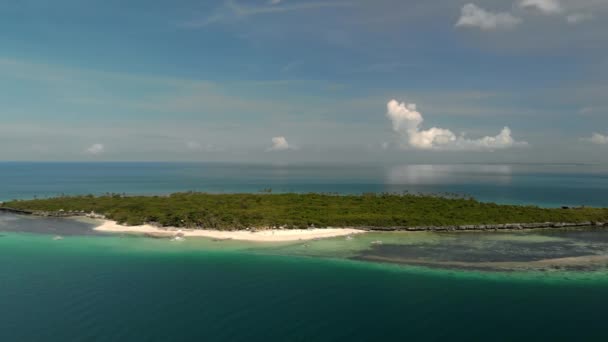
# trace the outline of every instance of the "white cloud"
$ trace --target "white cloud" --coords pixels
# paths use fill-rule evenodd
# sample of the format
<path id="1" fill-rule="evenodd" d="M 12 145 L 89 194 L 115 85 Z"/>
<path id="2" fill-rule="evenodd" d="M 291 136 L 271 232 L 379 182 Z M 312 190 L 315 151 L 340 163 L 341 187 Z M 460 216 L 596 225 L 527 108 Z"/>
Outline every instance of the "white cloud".
<path id="1" fill-rule="evenodd" d="M 269 0 L 269 4 L 272 5 L 276 5 L 282 2 L 282 0 Z"/>
<path id="2" fill-rule="evenodd" d="M 105 149 L 105 147 L 103 144 L 97 143 L 92 145 L 86 149 L 86 152 L 91 155 L 98 155 L 104 153 Z"/>
<path id="3" fill-rule="evenodd" d="M 563 7 L 559 0 L 520 0 L 519 7 L 523 9 L 529 9 L 534 10 L 546 15 L 563 15 L 568 24 L 574 25 L 594 19 L 594 15 L 588 12 L 605 0 L 600 0 L 596 2 L 587 2 L 579 0 L 566 1 Z"/>
<path id="4" fill-rule="evenodd" d="M 574 13 L 566 16 L 566 19 L 569 24 L 576 24 L 587 21 L 594 19 L 592 15 L 587 13 Z"/>
<path id="5" fill-rule="evenodd" d="M 539 11 L 545 14 L 555 14 L 562 13 L 563 9 L 559 1 L 560 0 L 521 0 L 518 7 L 526 9 L 534 9 Z"/>
<path id="6" fill-rule="evenodd" d="M 494 150 L 527 145 L 527 142 L 517 142 L 512 138 L 510 129 L 506 126 L 497 136 L 488 136 L 478 139 L 469 139 L 462 135 L 458 136 L 448 129 L 433 127 L 427 130 L 421 130 L 420 127 L 424 120 L 420 112 L 417 111 L 415 104 L 410 104 L 400 103 L 395 100 L 390 100 L 387 105 L 387 117 L 391 120 L 394 131 L 398 134 L 401 148 L 409 148 L 427 150 Z"/>
<path id="7" fill-rule="evenodd" d="M 593 133 L 591 137 L 590 138 L 586 138 L 582 139 L 585 140 L 595 144 L 602 145 L 608 145 L 608 135 L 604 135 L 597 133 Z"/>
<path id="8" fill-rule="evenodd" d="M 273 137 L 272 140 L 272 146 L 267 150 L 270 151 L 284 151 L 292 148 L 289 144 L 286 138 L 282 136 L 277 136 L 279 137 Z"/>
<path id="9" fill-rule="evenodd" d="M 512 29 L 523 21 L 519 18 L 514 16 L 510 13 L 506 12 L 500 12 L 494 13 L 483 9 L 472 3 L 470 3 L 463 6 L 461 10 L 461 15 L 455 26 L 458 27 L 476 27 L 485 30 Z"/>

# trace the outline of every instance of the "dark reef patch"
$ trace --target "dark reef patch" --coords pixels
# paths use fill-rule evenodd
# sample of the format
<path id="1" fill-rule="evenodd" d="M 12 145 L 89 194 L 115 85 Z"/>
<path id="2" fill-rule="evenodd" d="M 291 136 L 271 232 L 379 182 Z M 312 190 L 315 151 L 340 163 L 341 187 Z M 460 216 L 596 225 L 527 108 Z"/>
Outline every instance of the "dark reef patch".
<path id="1" fill-rule="evenodd" d="M 371 249 L 364 251 L 359 255 L 364 258 L 371 256 L 386 258 L 429 260 L 443 262 L 447 261 L 468 262 L 525 262 L 559 258 L 586 256 L 596 252 L 569 241 L 527 243 L 508 241 L 486 241 L 474 243 L 468 239 L 464 241 L 450 240 L 437 244 L 398 245 L 394 244 L 374 245 Z"/>
<path id="2" fill-rule="evenodd" d="M 608 230 L 593 228 L 587 229 L 564 230 L 548 231 L 543 231 L 541 234 L 545 236 L 554 237 L 566 238 L 576 240 L 581 242 L 590 243 L 604 243 L 608 245 Z"/>
<path id="3" fill-rule="evenodd" d="M 438 234 L 442 238 L 411 244 L 386 243 L 373 245 L 359 253 L 352 259 L 368 261 L 392 263 L 439 268 L 478 270 L 513 271 L 539 270 L 544 271 L 589 271 L 608 267 L 608 232 L 587 230 L 579 231 L 557 231 L 549 234 L 527 233 L 458 233 Z"/>

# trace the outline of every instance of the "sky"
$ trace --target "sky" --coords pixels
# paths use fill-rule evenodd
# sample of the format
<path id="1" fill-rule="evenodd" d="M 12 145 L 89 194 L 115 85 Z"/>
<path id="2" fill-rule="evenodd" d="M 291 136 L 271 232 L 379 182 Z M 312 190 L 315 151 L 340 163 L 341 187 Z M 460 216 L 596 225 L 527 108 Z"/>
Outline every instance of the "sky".
<path id="1" fill-rule="evenodd" d="M 103 0 L 19 0 L 0 3 L 0 160 L 57 161 L 220 161 L 267 162 L 478 163 L 608 163 L 608 0 L 260 0 Z"/>

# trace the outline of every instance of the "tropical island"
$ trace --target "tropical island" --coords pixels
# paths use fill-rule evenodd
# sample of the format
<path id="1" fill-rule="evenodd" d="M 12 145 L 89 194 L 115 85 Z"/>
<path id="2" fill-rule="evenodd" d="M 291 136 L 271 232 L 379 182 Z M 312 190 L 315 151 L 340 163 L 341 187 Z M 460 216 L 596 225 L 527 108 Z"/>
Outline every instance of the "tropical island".
<path id="1" fill-rule="evenodd" d="M 423 230 L 444 231 L 548 228 L 586 226 L 604 226 L 608 219 L 608 208 L 542 208 L 535 206 L 503 205 L 482 202 L 467 197 L 419 195 L 415 194 L 376 194 L 344 195 L 311 193 L 307 194 L 288 193 L 284 194 L 215 194 L 188 192 L 161 196 L 129 196 L 117 194 L 74 196 L 62 196 L 54 198 L 10 201 L 2 203 L 0 210 L 43 216 L 67 217 L 72 216 L 87 216 L 109 220 L 99 228 L 110 232 L 139 231 L 150 233 L 161 233 L 170 229 L 181 229 L 193 231 L 207 231 L 202 236 L 231 237 L 224 232 L 247 231 L 283 231 L 293 239 L 301 239 L 302 235 L 287 231 L 306 230 L 324 231 L 312 236 L 319 237 L 340 236 L 365 231 Z"/>

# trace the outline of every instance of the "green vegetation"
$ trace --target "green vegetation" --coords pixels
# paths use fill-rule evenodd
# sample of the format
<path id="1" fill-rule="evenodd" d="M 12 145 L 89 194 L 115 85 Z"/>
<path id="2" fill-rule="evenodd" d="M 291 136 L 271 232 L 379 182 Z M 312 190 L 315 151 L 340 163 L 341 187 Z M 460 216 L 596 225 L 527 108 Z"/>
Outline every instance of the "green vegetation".
<path id="1" fill-rule="evenodd" d="M 35 211 L 93 211 L 124 224 L 135 225 L 154 222 L 164 226 L 193 227 L 224 229 L 239 229 L 247 227 L 265 227 L 284 226 L 290 228 L 316 226 L 352 227 L 373 226 L 377 227 L 400 226 L 429 226 L 542 222 L 567 222 L 608 221 L 608 209 L 585 208 L 575 209 L 546 209 L 530 206 L 499 205 L 491 203 L 483 203 L 472 199 L 411 195 L 379 194 L 349 195 L 344 196 L 321 194 L 227 194 L 178 193 L 167 196 L 131 196 L 112 195 L 96 197 L 91 195 L 4 202 L 5 207 Z"/>

